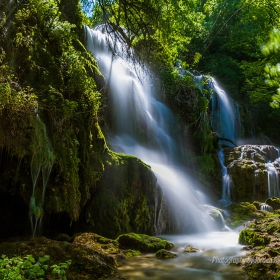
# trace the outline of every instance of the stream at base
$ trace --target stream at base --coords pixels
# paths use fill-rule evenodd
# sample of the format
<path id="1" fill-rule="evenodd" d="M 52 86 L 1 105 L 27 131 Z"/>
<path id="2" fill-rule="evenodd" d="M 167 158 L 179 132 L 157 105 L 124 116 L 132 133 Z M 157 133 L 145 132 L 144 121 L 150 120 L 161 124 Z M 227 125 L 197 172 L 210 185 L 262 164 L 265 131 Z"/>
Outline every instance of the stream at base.
<path id="1" fill-rule="evenodd" d="M 246 279 L 245 274 L 241 267 L 241 262 L 245 255 L 245 251 L 241 250 L 243 246 L 238 244 L 238 233 L 234 232 L 212 232 L 204 234 L 184 235 L 166 235 L 158 236 L 169 241 L 176 246 L 170 250 L 178 255 L 176 258 L 163 260 L 156 257 L 154 253 L 150 254 L 144 254 L 130 258 L 120 263 L 119 270 L 119 274 L 123 279 L 130 280 L 142 280 L 146 279 L 155 280 L 206 280 L 241 280 Z M 200 250 L 198 252 L 190 253 L 183 252 L 184 248 L 189 245 Z"/>

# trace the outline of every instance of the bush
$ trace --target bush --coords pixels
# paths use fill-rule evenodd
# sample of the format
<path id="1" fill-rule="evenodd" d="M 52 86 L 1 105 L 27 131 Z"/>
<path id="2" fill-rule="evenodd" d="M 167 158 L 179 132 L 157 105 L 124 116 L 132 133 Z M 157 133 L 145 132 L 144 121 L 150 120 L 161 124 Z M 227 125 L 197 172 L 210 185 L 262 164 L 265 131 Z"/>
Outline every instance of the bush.
<path id="1" fill-rule="evenodd" d="M 50 258 L 50 256 L 46 255 L 38 259 L 38 261 L 35 260 L 32 255 L 28 255 L 24 258 L 18 257 L 9 258 L 5 255 L 2 255 L 2 257 L 0 260 L 0 279 L 5 280 L 11 279 L 16 280 L 35 279 L 42 280 L 47 279 L 43 276 L 47 273 L 52 274 L 51 280 L 63 280 L 67 279 L 65 275 L 67 270 L 71 263 L 71 260 L 59 264 L 55 264 L 49 267 L 45 264 Z"/>

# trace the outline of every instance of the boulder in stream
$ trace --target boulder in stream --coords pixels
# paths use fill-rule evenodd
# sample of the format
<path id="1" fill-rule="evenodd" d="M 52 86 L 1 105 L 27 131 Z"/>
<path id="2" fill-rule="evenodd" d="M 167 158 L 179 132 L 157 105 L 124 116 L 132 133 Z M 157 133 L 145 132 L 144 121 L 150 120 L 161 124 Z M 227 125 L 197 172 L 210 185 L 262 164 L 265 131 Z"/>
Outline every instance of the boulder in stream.
<path id="1" fill-rule="evenodd" d="M 177 257 L 177 254 L 175 254 L 169 251 L 164 249 L 161 249 L 156 252 L 156 257 L 160 259 L 168 259 Z"/>
<path id="2" fill-rule="evenodd" d="M 129 233 L 125 234 L 123 234 L 118 237 L 117 240 L 119 242 L 120 248 L 129 248 L 138 250 L 142 252 L 156 252 L 161 249 L 171 249 L 174 245 L 171 243 L 167 241 L 160 238 L 143 234 Z"/>

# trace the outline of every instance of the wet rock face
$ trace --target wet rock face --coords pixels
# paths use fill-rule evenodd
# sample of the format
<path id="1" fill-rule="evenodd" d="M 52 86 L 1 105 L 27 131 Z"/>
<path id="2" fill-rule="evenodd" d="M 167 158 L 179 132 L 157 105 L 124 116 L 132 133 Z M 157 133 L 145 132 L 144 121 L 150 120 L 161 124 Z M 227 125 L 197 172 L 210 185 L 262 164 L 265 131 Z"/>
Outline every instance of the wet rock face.
<path id="1" fill-rule="evenodd" d="M 231 162 L 235 160 L 251 160 L 256 162 L 265 163 L 269 161 L 273 162 L 275 160 L 279 157 L 279 151 L 277 147 L 269 145 L 242 145 L 244 146 L 240 146 L 232 148 L 227 148 L 225 149 L 226 159 L 226 163 L 227 165 Z"/>
<path id="2" fill-rule="evenodd" d="M 225 163 L 233 183 L 232 192 L 232 199 L 234 202 L 238 202 L 246 200 L 252 200 L 265 201 L 268 197 L 275 196 L 280 192 L 277 180 L 280 172 L 279 155 L 279 151 L 277 147 L 268 145 L 246 145 L 233 148 L 227 148 L 224 150 L 225 156 Z M 270 189 L 268 185 L 268 176 L 270 173 Z"/>

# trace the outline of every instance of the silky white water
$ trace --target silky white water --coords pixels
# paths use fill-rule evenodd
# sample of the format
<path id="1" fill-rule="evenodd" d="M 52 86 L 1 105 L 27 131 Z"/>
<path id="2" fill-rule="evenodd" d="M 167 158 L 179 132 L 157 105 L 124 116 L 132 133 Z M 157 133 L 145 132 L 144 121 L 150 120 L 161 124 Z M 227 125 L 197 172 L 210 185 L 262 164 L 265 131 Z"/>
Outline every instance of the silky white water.
<path id="1" fill-rule="evenodd" d="M 229 146 L 233 146 L 232 142 L 235 143 L 239 136 L 240 130 L 241 128 L 239 111 L 238 106 L 231 98 L 229 98 L 225 91 L 220 87 L 215 79 L 211 77 L 209 84 L 214 93 L 211 100 L 212 112 L 212 116 L 211 125 L 214 132 L 216 132 L 218 137 L 227 139 L 233 142 L 226 141 L 223 139 L 220 140 L 220 143 Z"/>

